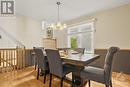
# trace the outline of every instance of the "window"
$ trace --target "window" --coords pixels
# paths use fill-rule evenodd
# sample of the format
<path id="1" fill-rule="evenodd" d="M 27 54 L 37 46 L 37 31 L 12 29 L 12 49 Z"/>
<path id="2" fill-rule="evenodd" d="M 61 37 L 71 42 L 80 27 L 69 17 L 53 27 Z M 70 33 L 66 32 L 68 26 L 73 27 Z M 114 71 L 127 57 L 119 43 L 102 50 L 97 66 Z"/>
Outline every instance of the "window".
<path id="1" fill-rule="evenodd" d="M 67 36 L 68 38 L 67 39 L 68 43 L 67 44 L 69 48 L 85 48 L 85 52 L 88 53 L 94 53 L 94 33 L 95 31 L 94 26 L 94 22 L 90 22 L 92 23 L 88 23 L 75 26 L 71 27 L 70 26 L 67 32 Z"/>

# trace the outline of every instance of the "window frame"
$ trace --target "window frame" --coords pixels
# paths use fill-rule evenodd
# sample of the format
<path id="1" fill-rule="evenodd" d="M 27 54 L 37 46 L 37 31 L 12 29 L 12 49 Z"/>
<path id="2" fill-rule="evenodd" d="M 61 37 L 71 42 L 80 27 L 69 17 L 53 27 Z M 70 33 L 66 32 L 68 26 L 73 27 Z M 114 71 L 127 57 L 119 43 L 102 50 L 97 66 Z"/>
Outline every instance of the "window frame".
<path id="1" fill-rule="evenodd" d="M 91 44 L 91 51 L 88 52 L 88 51 L 84 53 L 94 53 L 94 45 L 95 37 L 95 33 L 96 29 L 95 31 L 95 25 L 94 21 L 90 22 L 89 22 L 76 25 L 70 26 L 67 31 L 67 47 L 71 48 L 70 40 L 70 36 L 76 34 L 74 35 L 82 33 L 91 32 L 91 39 L 92 37 Z M 84 26 L 86 26 L 86 27 L 90 26 L 91 28 L 92 29 L 84 32 L 80 31 L 83 29 L 80 29 Z M 72 29 L 76 29 L 79 31 L 76 33 L 72 33 L 71 31 Z"/>

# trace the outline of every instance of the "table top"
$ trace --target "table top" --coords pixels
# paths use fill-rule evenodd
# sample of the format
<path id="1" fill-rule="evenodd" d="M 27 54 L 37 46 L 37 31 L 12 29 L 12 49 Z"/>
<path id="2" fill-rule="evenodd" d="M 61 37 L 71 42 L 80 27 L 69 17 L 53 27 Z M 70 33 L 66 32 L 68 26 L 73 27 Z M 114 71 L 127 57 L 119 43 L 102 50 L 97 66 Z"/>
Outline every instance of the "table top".
<path id="1" fill-rule="evenodd" d="M 63 59 L 63 61 L 69 64 L 75 65 L 78 66 L 86 66 L 92 62 L 96 60 L 101 56 L 97 54 L 89 54 L 85 53 L 85 54 L 76 53 L 72 53 L 63 55 L 65 53 L 61 54 L 63 53 L 60 54 L 62 59 Z M 45 57 L 46 55 L 46 53 L 44 52 Z M 34 52 L 34 54 L 35 54 L 35 53 Z"/>
<path id="2" fill-rule="evenodd" d="M 81 66 L 85 66 L 94 61 L 100 57 L 100 55 L 94 54 L 70 54 L 70 55 L 63 57 L 61 56 L 62 59 L 67 63 L 76 65 Z"/>

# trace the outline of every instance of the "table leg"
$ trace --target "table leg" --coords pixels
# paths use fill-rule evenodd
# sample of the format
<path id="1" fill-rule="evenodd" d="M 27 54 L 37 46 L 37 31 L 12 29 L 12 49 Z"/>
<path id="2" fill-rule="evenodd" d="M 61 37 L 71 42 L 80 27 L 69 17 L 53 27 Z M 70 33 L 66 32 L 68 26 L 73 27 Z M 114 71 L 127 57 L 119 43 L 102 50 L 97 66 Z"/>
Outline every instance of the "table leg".
<path id="1" fill-rule="evenodd" d="M 80 72 L 83 68 L 78 67 L 76 71 L 74 72 L 72 72 L 72 84 L 73 82 L 72 87 L 84 87 L 85 85 L 85 83 L 84 78 L 83 80 L 80 76 Z"/>

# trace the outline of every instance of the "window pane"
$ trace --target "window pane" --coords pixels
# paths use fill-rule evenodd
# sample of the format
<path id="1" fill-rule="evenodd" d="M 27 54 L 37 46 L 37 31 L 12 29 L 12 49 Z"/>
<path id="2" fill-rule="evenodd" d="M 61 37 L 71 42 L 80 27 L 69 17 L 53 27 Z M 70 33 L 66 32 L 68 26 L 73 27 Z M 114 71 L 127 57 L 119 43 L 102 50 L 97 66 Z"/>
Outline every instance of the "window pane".
<path id="1" fill-rule="evenodd" d="M 92 28 L 94 28 L 93 23 L 87 23 L 89 24 L 84 24 L 72 27 L 68 29 L 68 46 L 72 48 L 85 48 L 85 52 L 88 53 L 93 53 L 94 52 L 93 43 L 94 37 L 93 39 L 94 35 L 93 37 L 94 33 L 94 29 Z"/>
<path id="2" fill-rule="evenodd" d="M 73 49 L 78 47 L 77 41 L 77 37 L 71 37 L 71 48 Z"/>
<path id="3" fill-rule="evenodd" d="M 86 32 L 88 33 L 82 33 L 81 35 L 81 39 L 80 37 L 81 41 L 81 46 L 82 48 L 86 48 L 86 51 L 89 52 L 93 49 L 91 48 L 92 42 L 92 37 L 91 39 L 92 35 L 91 32 Z"/>

